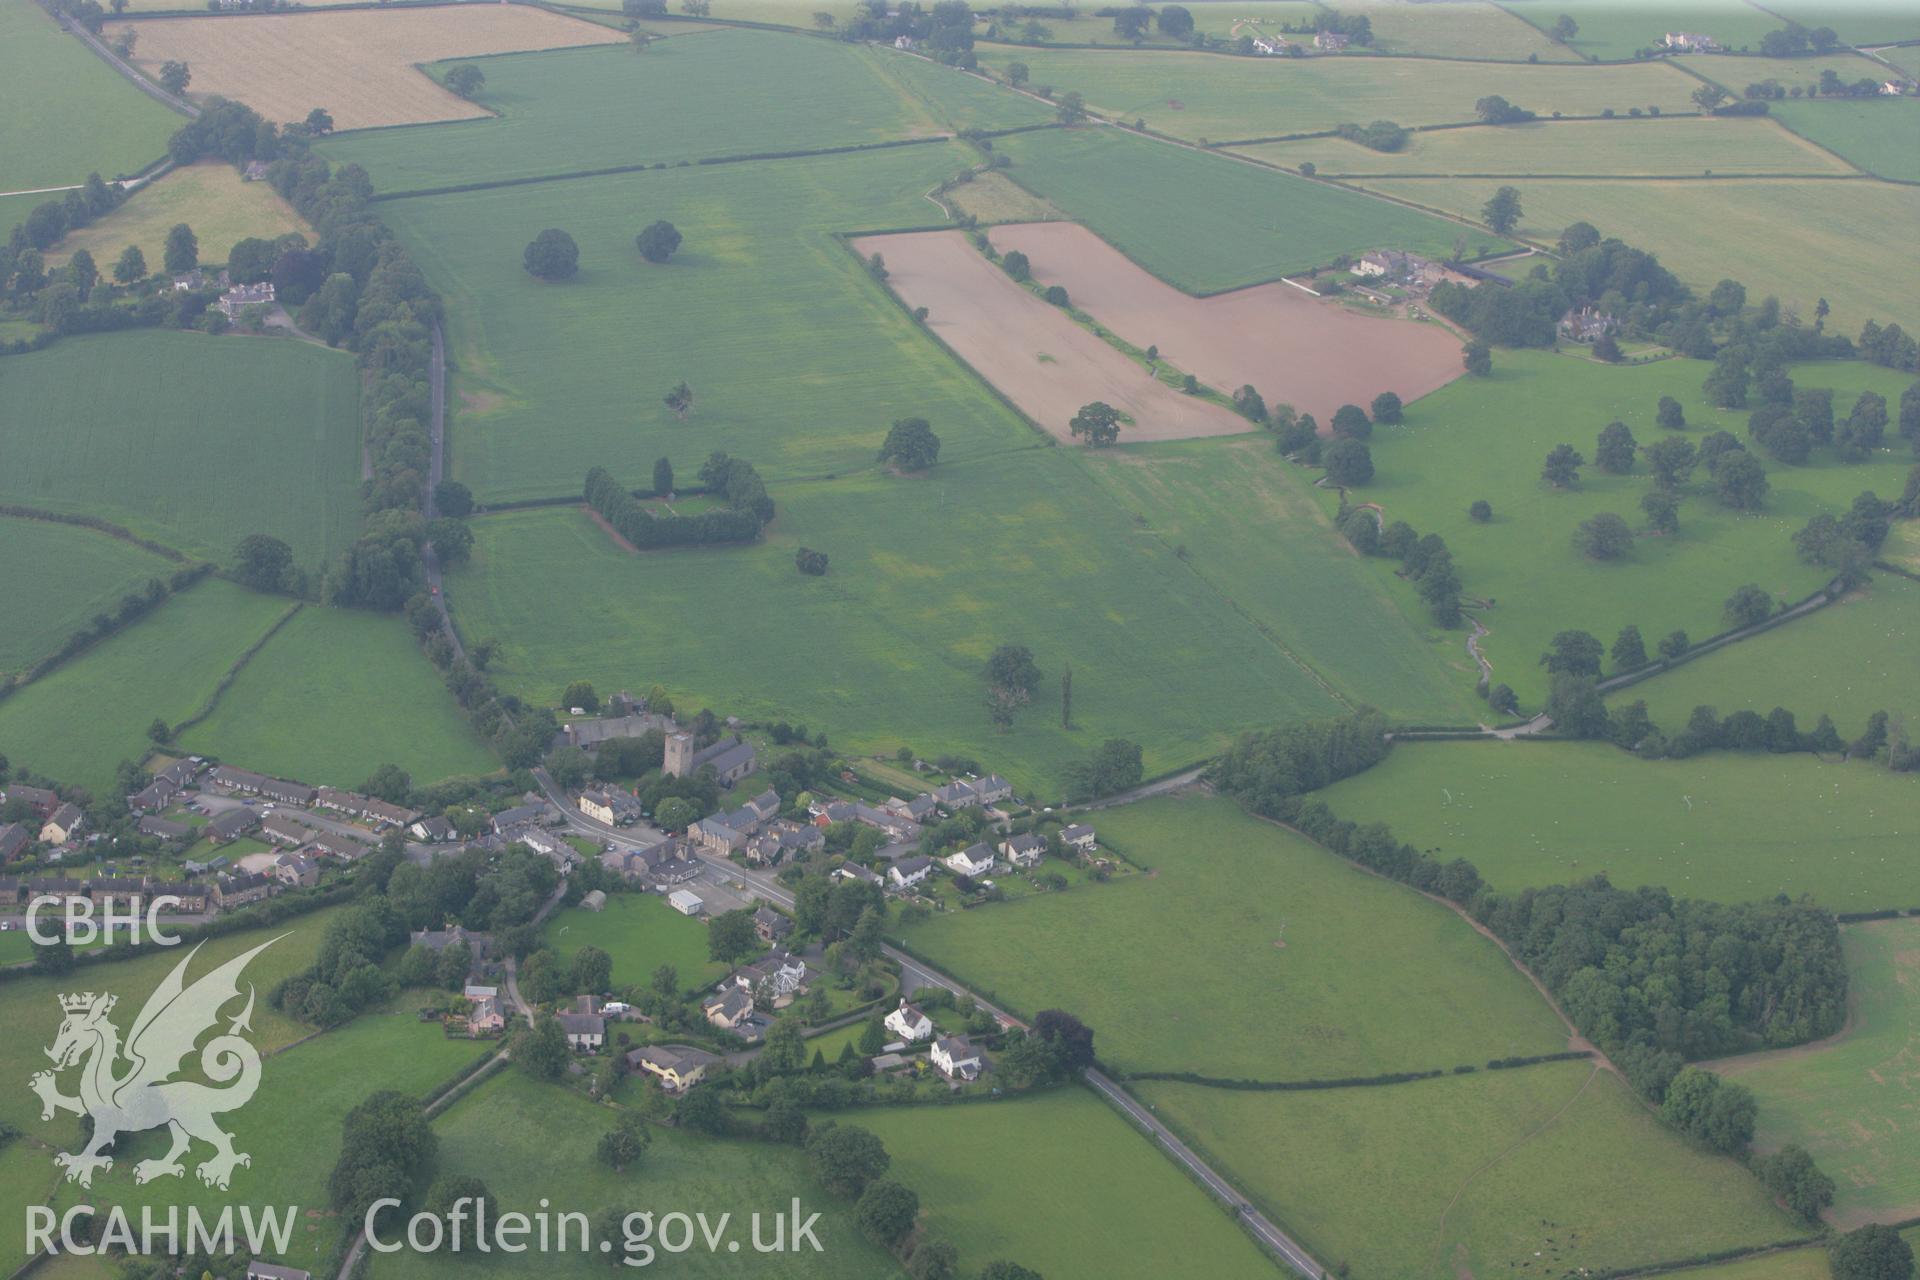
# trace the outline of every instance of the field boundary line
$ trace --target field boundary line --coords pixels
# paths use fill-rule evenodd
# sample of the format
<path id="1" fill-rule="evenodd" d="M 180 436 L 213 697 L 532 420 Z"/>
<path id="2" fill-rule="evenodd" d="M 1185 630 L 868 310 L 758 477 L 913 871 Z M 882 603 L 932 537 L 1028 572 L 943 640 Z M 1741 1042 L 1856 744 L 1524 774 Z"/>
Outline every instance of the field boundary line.
<path id="1" fill-rule="evenodd" d="M 57 524 L 90 530 L 118 540 L 127 542 L 143 550 L 176 564 L 187 565 L 194 563 L 191 557 L 171 546 L 135 534 L 125 527 L 96 517 L 73 515 L 22 505 L 0 504 L 0 516 Z"/>
<path id="2" fill-rule="evenodd" d="M 245 650 L 238 656 L 221 677 L 202 706 L 186 719 L 172 726 L 175 740 L 183 732 L 197 726 L 212 714 L 224 694 L 245 667 L 288 622 L 305 608 L 307 602 L 296 600 Z"/>
<path id="3" fill-rule="evenodd" d="M 103 41 L 68 15 L 56 12 L 43 2 L 42 7 L 62 27 L 149 97 L 190 120 L 199 118 L 200 108 L 183 98 L 169 93 L 111 50 Z"/>

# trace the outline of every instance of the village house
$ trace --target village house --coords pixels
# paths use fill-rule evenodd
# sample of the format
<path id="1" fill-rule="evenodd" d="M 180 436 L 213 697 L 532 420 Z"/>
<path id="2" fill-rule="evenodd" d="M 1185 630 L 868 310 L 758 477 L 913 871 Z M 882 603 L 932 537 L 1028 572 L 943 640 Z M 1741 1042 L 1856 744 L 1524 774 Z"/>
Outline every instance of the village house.
<path id="1" fill-rule="evenodd" d="M 88 897 L 86 882 L 62 877 L 39 877 L 30 879 L 26 883 L 26 896 L 29 901 L 44 898 L 71 899 Z"/>
<path id="2" fill-rule="evenodd" d="M 275 289 L 271 281 L 233 286 L 221 294 L 217 304 L 221 312 L 230 320 L 237 320 L 247 307 L 271 305 L 275 302 Z"/>
<path id="3" fill-rule="evenodd" d="M 137 830 L 142 834 L 169 841 L 184 840 L 194 835 L 194 830 L 190 825 L 162 818 L 155 815 L 147 815 L 140 819 Z"/>
<path id="4" fill-rule="evenodd" d="M 1038 865 L 1047 847 L 1046 841 L 1037 835 L 1025 834 L 1011 837 L 1000 842 L 999 850 L 1016 869 L 1029 869 Z"/>
<path id="5" fill-rule="evenodd" d="M 37 821 L 44 821 L 60 804 L 59 796 L 53 791 L 25 785 L 17 784 L 9 789 L 0 790 L 0 804 L 16 800 L 23 802 L 28 805 Z"/>
<path id="6" fill-rule="evenodd" d="M 233 808 L 215 815 L 202 829 L 202 836 L 212 844 L 227 844 L 259 825 L 259 816 L 247 808 Z"/>
<path id="7" fill-rule="evenodd" d="M 228 766 L 218 766 L 212 771 L 211 778 L 216 785 L 231 793 L 254 795 L 280 803 L 303 807 L 313 804 L 319 793 L 317 789 L 297 782 L 291 782 Z"/>
<path id="8" fill-rule="evenodd" d="M 78 806 L 69 802 L 61 804 L 47 819 L 38 832 L 39 842 L 63 846 L 76 836 L 84 825 L 84 815 Z"/>
<path id="9" fill-rule="evenodd" d="M 130 813 L 143 814 L 158 811 L 168 804 L 179 788 L 164 779 L 155 778 L 143 789 L 128 797 L 127 803 Z"/>
<path id="10" fill-rule="evenodd" d="M 932 792 L 940 806 L 951 812 L 982 803 L 980 796 L 967 781 L 957 779 Z"/>
<path id="11" fill-rule="evenodd" d="M 600 857 L 602 866 L 630 881 L 637 881 L 657 887 L 680 883 L 697 875 L 701 864 L 695 858 L 684 840 L 676 838 L 643 850 L 609 850 Z"/>
<path id="12" fill-rule="evenodd" d="M 749 841 L 749 832 L 733 825 L 728 819 L 732 815 L 715 815 L 693 823 L 687 830 L 687 837 L 700 847 L 723 856 L 744 849 Z"/>
<path id="13" fill-rule="evenodd" d="M 959 875 L 971 877 L 983 875 L 992 871 L 994 864 L 994 855 L 990 846 L 981 842 L 948 856 L 944 861 L 948 869 Z"/>
<path id="14" fill-rule="evenodd" d="M 1615 317 L 1590 306 L 1584 306 L 1576 310 L 1570 310 L 1562 316 L 1558 326 L 1561 335 L 1577 342 L 1590 343 L 1617 330 L 1620 324 Z"/>
<path id="15" fill-rule="evenodd" d="M 242 872 L 216 879 L 213 892 L 213 900 L 223 910 L 229 910 L 265 899 L 276 891 L 277 883 L 265 874 L 252 872 Z"/>
<path id="16" fill-rule="evenodd" d="M 969 780 L 969 784 L 982 804 L 993 804 L 1012 798 L 1013 790 L 1009 781 L 996 774 L 991 774 L 983 778 Z"/>
<path id="17" fill-rule="evenodd" d="M 449 929 L 432 931 L 414 931 L 410 933 L 410 945 L 422 947 L 436 955 L 450 946 L 465 942 L 475 965 L 488 957 L 492 943 L 491 935 L 483 932 L 472 931 L 456 925 Z"/>
<path id="18" fill-rule="evenodd" d="M 317 863 L 308 855 L 297 852 L 289 852 L 281 855 L 275 861 L 272 873 L 275 879 L 289 887 L 312 887 L 318 884 L 319 874 Z"/>
<path id="19" fill-rule="evenodd" d="M 558 811 L 551 803 L 542 801 L 509 808 L 493 815 L 490 822 L 494 834 L 504 834 L 511 829 L 528 825 L 549 825 L 561 816 Z"/>
<path id="20" fill-rule="evenodd" d="M 750 1019 L 754 1012 L 754 1000 L 748 990 L 728 983 L 725 989 L 706 999 L 702 1004 L 702 1012 L 711 1025 L 729 1031 L 735 1030 Z"/>
<path id="21" fill-rule="evenodd" d="M 1340 51 L 1346 49 L 1349 43 L 1349 37 L 1342 33 L 1322 31 L 1315 35 L 1314 44 L 1317 49 L 1328 52 Z"/>
<path id="22" fill-rule="evenodd" d="M 563 1012 L 556 1017 L 566 1037 L 569 1047 L 578 1052 L 591 1053 L 596 1052 L 604 1045 L 606 1022 L 601 1015 Z"/>
<path id="23" fill-rule="evenodd" d="M 691 776 L 703 768 L 712 767 L 718 784 L 728 788 L 753 772 L 758 758 L 753 747 L 736 734 L 722 739 L 703 749 L 695 750 L 693 734 L 676 732 L 666 738 L 662 771 L 664 776 L 682 777 Z"/>
<path id="24" fill-rule="evenodd" d="M 933 1023 L 923 1012 L 903 998 L 896 1009 L 890 1012 L 883 1021 L 886 1029 L 904 1042 L 915 1043 L 930 1038 L 933 1033 Z"/>
<path id="25" fill-rule="evenodd" d="M 368 846 L 350 837 L 330 832 L 321 831 L 311 834 L 311 847 L 317 851 L 334 857 L 343 862 L 352 863 L 366 856 L 370 851 Z"/>
<path id="26" fill-rule="evenodd" d="M 843 881 L 882 885 L 883 881 L 881 876 L 865 866 L 849 862 L 835 868 L 831 874 L 832 878 Z"/>
<path id="27" fill-rule="evenodd" d="M 522 845 L 536 853 L 549 858 L 564 858 L 572 856 L 574 850 L 559 833 L 540 827 L 526 826 L 508 833 L 508 841 Z"/>
<path id="28" fill-rule="evenodd" d="M 506 1020 L 500 1006 L 496 988 L 468 986 L 466 995 L 470 1003 L 467 1020 L 468 1034 L 478 1036 L 498 1035 L 505 1030 Z"/>
<path id="29" fill-rule="evenodd" d="M 1081 824 L 1072 824 L 1061 830 L 1060 838 L 1066 846 L 1082 853 L 1091 852 L 1096 846 L 1096 832 L 1092 826 Z"/>
<path id="30" fill-rule="evenodd" d="M 670 1045 L 655 1045 L 635 1049 L 626 1055 L 629 1071 L 648 1073 L 658 1078 L 666 1091 L 675 1093 L 682 1092 L 700 1081 L 709 1069 L 721 1063 L 722 1059 L 711 1053 L 690 1046 Z"/>
<path id="31" fill-rule="evenodd" d="M 722 987 L 730 985 L 749 991 L 758 999 L 769 1003 L 802 993 L 807 989 L 812 973 L 800 958 L 785 950 L 775 950 L 750 965 L 742 966 L 723 980 Z"/>
<path id="32" fill-rule="evenodd" d="M 245 1274 L 245 1280 L 313 1280 L 311 1272 L 296 1268 L 257 1260 L 249 1262 Z"/>
<path id="33" fill-rule="evenodd" d="M 794 923 L 790 918 L 765 906 L 761 906 L 755 910 L 753 918 L 756 935 L 766 944 L 772 945 L 785 939 L 793 931 Z"/>
<path id="34" fill-rule="evenodd" d="M 170 909 L 180 913 L 197 915 L 205 913 L 209 906 L 209 889 L 204 885 L 183 881 L 154 885 L 156 897 L 172 897 L 178 900 Z"/>
<path id="35" fill-rule="evenodd" d="M 456 833 L 452 823 L 442 815 L 417 820 L 407 829 L 416 839 L 429 843 L 440 843 L 453 839 Z"/>
<path id="36" fill-rule="evenodd" d="M 293 847 L 304 844 L 314 835 L 313 830 L 282 814 L 271 814 L 261 822 L 261 835 L 270 842 Z"/>
<path id="37" fill-rule="evenodd" d="M 113 906 L 124 909 L 140 910 L 144 908 L 148 891 L 148 884 L 141 879 L 103 877 L 90 880 L 87 885 L 87 895 L 97 908 Z"/>
<path id="38" fill-rule="evenodd" d="M 903 889 L 917 886 L 925 881 L 931 873 L 932 859 L 923 854 L 893 862 L 886 873 L 889 884 L 896 888 Z"/>
<path id="39" fill-rule="evenodd" d="M 0 824 L 0 862 L 10 861 L 21 854 L 30 842 L 27 829 L 20 823 Z"/>
<path id="40" fill-rule="evenodd" d="M 640 802 L 635 796 L 618 788 L 591 788 L 582 792 L 578 799 L 579 809 L 589 817 L 606 825 L 615 826 L 629 825 L 639 820 L 642 815 Z"/>
<path id="41" fill-rule="evenodd" d="M 1707 52 L 1718 51 L 1720 47 L 1716 40 L 1707 35 L 1695 32 L 1668 32 L 1664 34 L 1663 45 L 1668 51 L 1687 52 Z"/>
<path id="42" fill-rule="evenodd" d="M 951 1082 L 969 1082 L 978 1078 L 982 1068 L 982 1057 L 963 1034 L 936 1040 L 930 1050 L 929 1057 L 935 1067 Z"/>

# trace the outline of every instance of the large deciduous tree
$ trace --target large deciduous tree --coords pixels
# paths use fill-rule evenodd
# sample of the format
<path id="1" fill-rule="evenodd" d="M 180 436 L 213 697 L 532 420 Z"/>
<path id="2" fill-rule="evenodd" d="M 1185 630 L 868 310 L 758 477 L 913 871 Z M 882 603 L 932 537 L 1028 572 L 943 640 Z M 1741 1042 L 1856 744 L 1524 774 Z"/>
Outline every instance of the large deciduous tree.
<path id="1" fill-rule="evenodd" d="M 891 462 L 902 471 L 923 471 L 933 466 L 938 458 L 941 442 L 925 418 L 911 417 L 894 421 L 879 452 L 879 461 Z"/>
<path id="2" fill-rule="evenodd" d="M 579 256 L 577 244 L 567 231 L 555 228 L 541 230 L 523 252 L 523 266 L 529 273 L 543 280 L 554 281 L 570 278 L 577 273 Z"/>
<path id="3" fill-rule="evenodd" d="M 1082 406 L 1069 423 L 1070 434 L 1075 437 L 1084 437 L 1091 447 L 1105 447 L 1117 441 L 1121 426 L 1121 413 L 1106 402 L 1096 401 Z"/>
<path id="4" fill-rule="evenodd" d="M 666 263 L 677 250 L 682 242 L 682 235 L 671 222 L 659 220 L 644 228 L 636 237 L 636 246 L 644 259 L 653 263 Z"/>

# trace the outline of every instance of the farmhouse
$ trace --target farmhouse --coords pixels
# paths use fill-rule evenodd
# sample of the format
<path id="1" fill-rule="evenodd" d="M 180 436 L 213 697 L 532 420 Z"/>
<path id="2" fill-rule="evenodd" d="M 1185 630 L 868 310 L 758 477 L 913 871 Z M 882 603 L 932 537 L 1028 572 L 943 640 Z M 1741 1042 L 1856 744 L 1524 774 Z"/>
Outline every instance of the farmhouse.
<path id="1" fill-rule="evenodd" d="M 245 1280 L 312 1280 L 311 1272 L 297 1268 L 256 1260 L 249 1263 L 245 1273 Z"/>
<path id="2" fill-rule="evenodd" d="M 1719 50 L 1720 46 L 1712 37 L 1697 32 L 1666 32 L 1663 39 L 1663 45 L 1667 50 L 1682 52 L 1709 52 Z"/>
<path id="3" fill-rule="evenodd" d="M 29 842 L 28 830 L 20 823 L 0 824 L 0 862 L 10 861 L 21 853 Z"/>
<path id="4" fill-rule="evenodd" d="M 1001 842 L 1000 851 L 1014 868 L 1027 869 L 1037 865 L 1046 849 L 1046 841 L 1037 835 L 1024 834 L 1011 837 Z"/>
<path id="5" fill-rule="evenodd" d="M 687 890 L 681 889 L 668 894 L 668 902 L 678 912 L 687 916 L 698 916 L 704 908 L 703 900 L 695 894 Z"/>
<path id="6" fill-rule="evenodd" d="M 708 1069 L 722 1063 L 718 1056 L 690 1046 L 670 1045 L 658 1045 L 639 1048 L 628 1053 L 626 1060 L 630 1071 L 643 1071 L 658 1078 L 668 1092 L 679 1092 L 691 1087 L 704 1077 Z"/>
<path id="7" fill-rule="evenodd" d="M 275 302 L 275 289 L 271 282 L 235 285 L 224 292 L 220 297 L 217 304 L 222 313 L 230 320 L 236 320 L 247 307 L 270 305 Z"/>
<path id="8" fill-rule="evenodd" d="M 925 881 L 931 872 L 932 859 L 922 854 L 895 862 L 889 868 L 887 874 L 888 881 L 892 886 L 902 889 L 918 885 Z"/>
<path id="9" fill-rule="evenodd" d="M 467 945 L 472 959 L 477 963 L 488 956 L 492 941 L 491 934 L 471 931 L 457 925 L 449 929 L 434 931 L 415 931 L 410 934 L 410 945 L 422 947 L 436 955 L 452 945 L 463 943 Z"/>
<path id="10" fill-rule="evenodd" d="M 65 844 L 77 835 L 84 824 L 84 816 L 79 807 L 71 803 L 64 803 L 42 824 L 37 838 L 43 843 L 59 845 Z"/>
<path id="11" fill-rule="evenodd" d="M 1346 49 L 1349 43 L 1349 37 L 1344 34 L 1335 32 L 1321 31 L 1314 38 L 1315 47 L 1323 51 L 1340 51 Z"/>
<path id="12" fill-rule="evenodd" d="M 556 1016 L 571 1048 L 578 1052 L 596 1053 L 605 1043 L 605 1019 L 600 1015 L 563 1012 Z"/>
<path id="13" fill-rule="evenodd" d="M 193 828 L 187 824 L 168 820 L 151 814 L 141 818 L 137 827 L 140 833 L 168 841 L 183 840 L 193 835 Z"/>
<path id="14" fill-rule="evenodd" d="M 884 1019 L 884 1027 L 903 1041 L 916 1042 L 927 1039 L 933 1035 L 933 1023 L 924 1013 L 903 998 L 896 1009 L 890 1012 Z"/>
<path id="15" fill-rule="evenodd" d="M 986 843 L 978 843 L 945 858 L 944 862 L 948 869 L 957 874 L 971 877 L 985 874 L 991 871 L 994 865 L 994 853 Z"/>
<path id="16" fill-rule="evenodd" d="M 950 1081 L 965 1082 L 977 1079 L 982 1069 L 982 1057 L 965 1036 L 952 1036 L 935 1040 L 929 1055 L 934 1066 Z"/>
<path id="17" fill-rule="evenodd" d="M 1083 853 L 1092 851 L 1096 846 L 1096 833 L 1094 827 L 1084 824 L 1072 824 L 1063 829 L 1060 834 L 1062 842 L 1067 846 Z"/>
<path id="18" fill-rule="evenodd" d="M 724 738 L 703 749 L 695 750 L 693 734 L 683 732 L 670 735 L 665 744 L 662 772 L 666 776 L 691 776 L 703 768 L 712 768 L 721 787 L 729 787 L 754 771 L 757 759 L 754 748 L 737 735 Z"/>
<path id="19" fill-rule="evenodd" d="M 1559 321 L 1559 333 L 1576 342 L 1592 342 L 1617 330 L 1619 326 L 1616 318 L 1591 306 L 1585 306 L 1576 310 L 1569 310 Z"/>

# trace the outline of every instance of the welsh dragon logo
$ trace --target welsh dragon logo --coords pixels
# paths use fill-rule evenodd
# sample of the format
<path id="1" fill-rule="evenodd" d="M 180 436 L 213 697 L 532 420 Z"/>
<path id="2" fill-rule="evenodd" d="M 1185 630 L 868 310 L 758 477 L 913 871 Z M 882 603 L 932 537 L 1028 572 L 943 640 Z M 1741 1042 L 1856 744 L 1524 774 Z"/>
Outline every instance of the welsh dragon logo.
<path id="1" fill-rule="evenodd" d="M 199 1073 L 219 1087 L 177 1077 L 202 1035 L 219 1021 L 221 1009 L 240 995 L 238 977 L 252 959 L 280 938 L 273 938 L 186 985 L 185 974 L 199 946 L 178 963 L 147 1000 L 122 1045 L 119 1031 L 109 1018 L 118 998 L 92 992 L 65 994 L 59 998 L 65 1016 L 53 1045 L 45 1051 L 55 1067 L 34 1074 L 29 1085 L 42 1101 L 42 1121 L 62 1111 L 91 1117 L 92 1133 L 83 1150 L 55 1154 L 68 1180 L 89 1188 L 95 1170 L 112 1170 L 113 1158 L 103 1153 L 121 1135 L 167 1126 L 172 1144 L 164 1156 L 140 1161 L 135 1167 L 136 1183 L 185 1173 L 181 1161 L 195 1138 L 214 1147 L 214 1154 L 195 1170 L 206 1185 L 225 1190 L 236 1167 L 252 1161 L 215 1122 L 215 1115 L 236 1110 L 252 1099 L 260 1080 L 261 1062 L 257 1049 L 240 1033 L 249 1030 L 255 991 L 248 984 L 245 1008 L 199 1050 Z M 80 1067 L 78 1097 L 61 1094 L 55 1074 Z"/>

